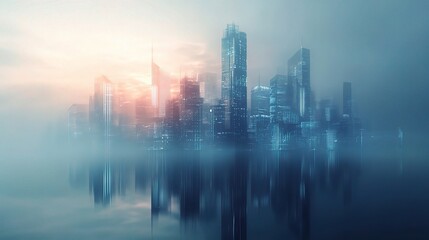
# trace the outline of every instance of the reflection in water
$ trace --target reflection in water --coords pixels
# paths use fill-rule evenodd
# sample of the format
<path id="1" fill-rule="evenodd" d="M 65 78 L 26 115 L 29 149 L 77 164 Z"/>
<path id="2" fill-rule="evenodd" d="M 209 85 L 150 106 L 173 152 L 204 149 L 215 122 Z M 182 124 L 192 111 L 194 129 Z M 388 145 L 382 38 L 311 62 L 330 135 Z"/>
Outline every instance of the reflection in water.
<path id="1" fill-rule="evenodd" d="M 110 162 L 105 162 L 105 163 L 92 167 L 90 171 L 90 190 L 92 190 L 93 195 L 95 204 L 100 204 L 105 206 L 110 204 L 112 195 L 112 187 L 111 166 Z"/>
<path id="2" fill-rule="evenodd" d="M 359 176 L 360 170 L 360 161 L 358 151 L 346 147 L 337 151 L 327 150 L 316 150 L 260 151 L 211 152 L 213 153 L 187 152 L 148 151 L 136 157 L 132 156 L 93 162 L 89 167 L 89 185 L 95 205 L 107 207 L 118 197 L 126 197 L 128 190 L 144 196 L 150 195 L 150 211 L 152 223 L 162 224 L 161 216 L 172 216 L 185 225 L 200 222 L 214 222 L 219 224 L 218 233 L 221 239 L 252 239 L 248 227 L 268 220 L 263 218 L 254 219 L 248 217 L 248 207 L 272 212 L 273 220 L 288 228 L 287 236 L 292 236 L 297 239 L 311 239 L 312 208 L 315 191 L 322 191 L 327 193 L 340 194 L 345 205 L 352 201 L 352 189 Z M 73 182 L 78 182 L 76 178 L 86 174 L 73 172 Z M 75 167 L 74 171 L 84 171 L 85 167 Z M 286 236 L 276 236 L 281 238 Z"/>

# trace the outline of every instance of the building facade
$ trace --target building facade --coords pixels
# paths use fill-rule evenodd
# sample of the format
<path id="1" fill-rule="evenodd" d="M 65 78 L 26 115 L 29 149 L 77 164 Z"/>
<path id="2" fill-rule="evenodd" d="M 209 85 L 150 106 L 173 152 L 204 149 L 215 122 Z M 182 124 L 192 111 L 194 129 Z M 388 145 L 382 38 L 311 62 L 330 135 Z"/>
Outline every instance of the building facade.
<path id="1" fill-rule="evenodd" d="M 251 94 L 251 100 L 250 123 L 250 130 L 254 131 L 255 142 L 260 144 L 268 142 L 270 131 L 269 132 L 270 116 L 270 88 L 265 86 L 258 85 L 252 89 Z"/>
<path id="2" fill-rule="evenodd" d="M 244 143 L 247 139 L 247 40 L 246 33 L 239 31 L 239 27 L 233 24 L 229 24 L 225 30 L 222 40 L 222 76 L 221 97 L 225 104 L 225 125 L 226 129 L 231 135 L 232 140 L 237 143 Z"/>
<path id="3" fill-rule="evenodd" d="M 302 47 L 288 60 L 288 77 L 291 82 L 293 90 L 292 93 L 293 106 L 296 110 L 302 120 L 306 121 L 309 120 L 311 113 L 311 102 L 312 96 L 310 82 L 310 50 Z"/>
<path id="4" fill-rule="evenodd" d="M 198 82 L 194 80 L 185 77 L 181 82 L 180 117 L 182 136 L 182 141 L 184 149 L 193 150 L 201 150 L 202 134 L 202 110 L 203 100 L 200 96 L 200 91 Z"/>

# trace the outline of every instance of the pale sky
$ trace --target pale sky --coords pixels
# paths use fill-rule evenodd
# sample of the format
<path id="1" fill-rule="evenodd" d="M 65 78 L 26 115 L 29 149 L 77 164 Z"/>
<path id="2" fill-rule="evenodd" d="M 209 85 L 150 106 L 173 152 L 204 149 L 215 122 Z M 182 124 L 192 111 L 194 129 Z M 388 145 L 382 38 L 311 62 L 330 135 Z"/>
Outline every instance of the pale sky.
<path id="1" fill-rule="evenodd" d="M 123 0 L 119 1 L 95 0 L 18 0 L 14 1 L 2 0 L 0 6 L 0 109 L 2 116 L 14 116 L 42 118 L 45 112 L 63 114 L 71 103 L 86 103 L 89 95 L 93 90 L 93 79 L 102 74 L 114 81 L 132 78 L 145 81 L 148 75 L 151 45 L 154 45 L 154 58 L 160 67 L 174 75 L 181 73 L 194 74 L 200 71 L 212 71 L 220 75 L 220 41 L 226 24 L 234 22 L 248 35 L 248 90 L 257 84 L 260 75 L 262 84 L 267 84 L 279 69 L 285 70 L 287 60 L 302 44 L 311 50 L 311 83 L 318 99 L 329 97 L 339 99 L 341 95 L 341 85 L 343 81 L 352 81 L 355 100 L 359 112 L 374 126 L 385 126 L 384 118 L 392 119 L 390 126 L 413 124 L 409 118 L 396 119 L 398 111 L 421 119 L 422 123 L 429 119 L 427 111 L 423 113 L 418 104 L 426 104 L 429 76 L 428 68 L 429 8 L 428 1 L 372 0 L 347 1 L 333 0 L 272 0 L 264 1 L 252 0 L 218 1 L 196 0 Z"/>

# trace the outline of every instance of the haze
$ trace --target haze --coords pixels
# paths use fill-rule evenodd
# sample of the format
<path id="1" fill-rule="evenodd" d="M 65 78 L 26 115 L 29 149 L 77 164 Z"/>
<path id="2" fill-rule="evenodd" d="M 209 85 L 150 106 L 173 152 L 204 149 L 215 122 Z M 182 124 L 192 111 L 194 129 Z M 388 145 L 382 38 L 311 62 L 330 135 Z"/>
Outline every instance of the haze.
<path id="1" fill-rule="evenodd" d="M 0 112 L 4 123 L 1 129 L 7 136 L 4 147 L 16 147 L 16 142 L 28 140 L 32 134 L 60 129 L 68 107 L 74 103 L 87 103 L 89 94 L 93 91 L 93 79 L 102 74 L 113 80 L 133 79 L 148 81 L 150 50 L 153 44 L 155 61 L 165 70 L 174 76 L 209 71 L 220 74 L 220 42 L 226 23 L 235 22 L 248 36 L 248 91 L 260 81 L 264 85 L 278 72 L 285 71 L 287 59 L 302 45 L 311 50 L 311 83 L 318 100 L 325 98 L 340 99 L 342 81 L 353 82 L 354 104 L 366 127 L 371 129 L 394 130 L 400 127 L 406 130 L 427 130 L 429 115 L 427 107 L 429 71 L 427 66 L 429 30 L 429 5 L 428 1 L 372 0 L 358 1 L 283 1 L 197 1 L 6 1 L 0 2 Z"/>

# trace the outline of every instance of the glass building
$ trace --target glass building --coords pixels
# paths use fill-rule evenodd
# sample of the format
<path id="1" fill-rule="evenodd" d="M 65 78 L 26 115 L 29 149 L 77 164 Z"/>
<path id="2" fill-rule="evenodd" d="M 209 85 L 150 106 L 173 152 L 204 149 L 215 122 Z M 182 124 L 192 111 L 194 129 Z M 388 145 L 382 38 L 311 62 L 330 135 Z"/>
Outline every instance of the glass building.
<path id="1" fill-rule="evenodd" d="M 203 100 L 200 96 L 200 87 L 197 81 L 185 77 L 181 82 L 181 88 L 180 111 L 180 117 L 182 136 L 182 141 L 184 149 L 193 150 L 199 150 L 201 149 L 202 111 Z"/>
<path id="2" fill-rule="evenodd" d="M 251 115 L 269 115 L 269 104 L 270 88 L 265 86 L 257 85 L 259 86 L 254 87 L 251 92 Z"/>
<path id="3" fill-rule="evenodd" d="M 276 123 L 282 121 L 283 115 L 283 114 L 286 110 L 287 106 L 286 98 L 287 92 L 287 76 L 277 74 L 279 75 L 274 76 L 270 81 L 270 118 L 272 123 Z"/>
<path id="4" fill-rule="evenodd" d="M 258 85 L 252 89 L 251 94 L 251 100 L 250 123 L 250 129 L 255 131 L 256 142 L 260 144 L 263 143 L 268 142 L 269 133 L 270 113 L 270 88 L 265 86 Z"/>
<path id="5" fill-rule="evenodd" d="M 227 131 L 231 134 L 232 140 L 238 143 L 244 143 L 247 139 L 247 40 L 246 33 L 240 32 L 238 26 L 232 24 L 228 24 L 222 39 L 222 76 L 221 97 L 225 104 L 225 126 Z"/>
<path id="6" fill-rule="evenodd" d="M 113 121 L 113 85 L 111 81 L 104 76 L 95 79 L 94 86 L 94 94 L 92 99 L 90 103 L 91 113 L 91 129 L 94 136 L 100 137 L 109 142 L 112 135 Z"/>
<path id="7" fill-rule="evenodd" d="M 300 118 L 305 121 L 309 120 L 311 112 L 311 97 L 310 74 L 310 50 L 302 47 L 288 60 L 288 76 L 293 86 L 293 105 L 299 114 Z"/>

